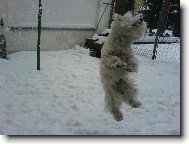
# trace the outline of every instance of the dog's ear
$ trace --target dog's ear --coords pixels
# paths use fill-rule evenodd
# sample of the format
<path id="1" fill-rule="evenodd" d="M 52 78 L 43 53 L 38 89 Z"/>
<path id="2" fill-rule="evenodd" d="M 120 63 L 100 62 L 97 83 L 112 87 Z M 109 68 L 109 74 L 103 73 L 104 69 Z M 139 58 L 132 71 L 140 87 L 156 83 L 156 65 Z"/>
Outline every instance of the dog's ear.
<path id="1" fill-rule="evenodd" d="M 118 22 L 123 21 L 123 20 L 122 16 L 118 14 L 114 14 L 113 18 L 114 20 L 114 21 Z"/>

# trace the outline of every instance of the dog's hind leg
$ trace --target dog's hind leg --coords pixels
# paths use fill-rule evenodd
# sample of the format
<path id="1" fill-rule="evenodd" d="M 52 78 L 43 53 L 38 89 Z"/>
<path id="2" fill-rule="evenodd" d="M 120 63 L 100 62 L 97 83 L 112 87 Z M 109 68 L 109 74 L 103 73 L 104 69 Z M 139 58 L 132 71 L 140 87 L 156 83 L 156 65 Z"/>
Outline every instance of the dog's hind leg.
<path id="1" fill-rule="evenodd" d="M 130 106 L 134 108 L 137 108 L 141 106 L 141 102 L 137 100 L 136 96 L 138 92 L 138 89 L 133 85 L 134 86 L 130 86 L 130 88 L 126 91 L 129 92 L 124 95 L 127 95 L 125 96 L 129 98 L 128 99 L 127 101 Z"/>
<path id="2" fill-rule="evenodd" d="M 131 107 L 136 108 L 140 107 L 141 103 L 137 100 L 136 99 L 136 95 L 138 91 L 135 87 L 133 83 L 131 82 L 133 81 L 131 81 L 127 79 L 128 80 L 119 79 L 119 81 L 115 82 L 115 86 L 114 87 L 116 91 L 120 94 L 122 100 L 130 105 Z"/>
<path id="3" fill-rule="evenodd" d="M 114 118 L 116 121 L 120 121 L 123 120 L 123 115 L 121 111 L 120 110 L 120 104 L 118 104 L 122 102 L 120 100 L 118 103 L 118 100 L 114 98 L 113 97 L 111 101 L 113 102 L 113 105 L 111 105 L 111 113 L 112 113 Z"/>
<path id="4" fill-rule="evenodd" d="M 130 99 L 129 101 L 129 105 L 134 108 L 137 108 L 141 106 L 141 102 L 135 99 Z"/>
<path id="5" fill-rule="evenodd" d="M 113 87 L 115 90 L 116 91 L 120 94 L 122 95 L 126 92 L 124 92 L 126 88 L 126 83 L 123 79 L 119 79 L 119 81 L 116 81 L 113 86 Z"/>
<path id="6" fill-rule="evenodd" d="M 113 116 L 116 121 L 120 121 L 123 120 L 123 115 L 121 111 L 120 110 L 121 105 L 122 103 L 121 99 L 117 96 L 115 94 L 113 89 L 111 88 L 113 87 L 108 87 L 111 89 L 106 88 L 105 92 L 105 96 L 106 108 Z"/>

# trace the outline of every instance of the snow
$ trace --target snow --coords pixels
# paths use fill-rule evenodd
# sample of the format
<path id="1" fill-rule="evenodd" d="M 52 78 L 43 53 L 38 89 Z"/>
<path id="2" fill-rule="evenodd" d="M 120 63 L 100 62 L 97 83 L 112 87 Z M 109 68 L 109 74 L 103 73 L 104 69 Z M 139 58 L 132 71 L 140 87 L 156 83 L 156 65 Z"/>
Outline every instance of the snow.
<path id="1" fill-rule="evenodd" d="M 161 44 L 161 42 L 174 43 L 180 43 L 180 39 L 179 37 L 175 37 L 172 35 L 172 31 L 168 30 L 165 30 L 165 35 L 169 35 L 170 36 L 163 37 L 159 37 L 158 40 Z M 155 41 L 157 29 L 153 29 L 152 32 L 155 34 L 152 36 L 148 36 L 149 33 L 147 31 L 146 35 L 139 39 L 140 40 L 138 40 L 134 42 L 139 42 L 144 43 L 142 42 L 150 43 L 154 43 Z M 95 35 L 91 38 L 94 40 L 98 40 L 95 42 L 100 44 L 104 43 L 107 38 L 108 37 L 100 36 L 96 35 L 98 34 L 93 34 Z M 107 34 L 111 32 L 111 29 L 106 29 L 100 34 Z"/>
<path id="2" fill-rule="evenodd" d="M 174 43 L 172 42 L 176 43 L 180 42 L 180 38 L 178 37 L 159 37 L 158 41 L 161 42 L 167 42 Z M 156 36 L 145 36 L 140 39 L 135 42 L 155 42 L 155 40 Z"/>
<path id="3" fill-rule="evenodd" d="M 101 33 L 104 34 L 112 32 L 111 31 L 111 29 L 106 29 Z"/>
<path id="4" fill-rule="evenodd" d="M 0 59 L 0 134 L 13 135 L 101 135 L 180 135 L 180 67 L 179 63 L 180 59 L 176 59 L 177 63 L 171 61 L 167 63 L 166 59 L 153 61 L 147 57 L 136 55 L 139 61 L 139 72 L 132 75 L 138 85 L 139 93 L 138 98 L 142 103 L 142 107 L 135 109 L 125 104 L 121 107 L 125 117 L 123 121 L 119 122 L 115 121 L 110 114 L 104 110 L 104 92 L 100 82 L 99 67 L 99 59 L 89 56 L 89 51 L 76 45 L 73 49 L 62 51 L 41 52 L 41 71 L 36 71 L 36 52 L 19 52 L 9 55 L 9 60 Z M 169 54 L 169 58 L 173 56 L 174 52 Z M 181 48 L 176 44 L 178 50 Z"/>
<path id="5" fill-rule="evenodd" d="M 107 38 L 108 37 L 100 36 L 96 35 L 98 34 L 94 34 L 94 36 L 92 38 L 92 39 L 97 41 L 94 43 L 99 43 L 100 44 L 104 43 Z"/>
<path id="6" fill-rule="evenodd" d="M 180 48 L 180 43 L 174 43 L 170 44 L 158 44 L 156 57 L 156 61 L 164 62 L 173 64 L 178 65 L 180 64 L 180 51 L 179 46 Z M 153 51 L 154 47 L 154 44 L 144 44 L 146 45 L 140 44 L 142 45 L 133 45 L 132 47 L 135 54 L 138 55 L 144 56 L 150 59 L 152 58 Z"/>
<path id="7" fill-rule="evenodd" d="M 11 30 L 9 29 L 11 28 L 7 27 L 5 29 L 6 32 L 9 32 Z"/>
<path id="8" fill-rule="evenodd" d="M 170 34 L 168 35 L 173 36 L 173 31 L 169 30 L 165 30 L 165 34 Z"/>

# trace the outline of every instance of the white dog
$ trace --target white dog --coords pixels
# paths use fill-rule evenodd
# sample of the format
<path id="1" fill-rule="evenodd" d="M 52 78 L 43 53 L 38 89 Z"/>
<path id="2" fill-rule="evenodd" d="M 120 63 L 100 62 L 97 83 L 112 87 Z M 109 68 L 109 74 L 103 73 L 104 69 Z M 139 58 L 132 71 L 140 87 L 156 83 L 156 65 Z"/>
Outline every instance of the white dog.
<path id="1" fill-rule="evenodd" d="M 115 120 L 119 121 L 123 120 L 123 115 L 120 109 L 122 102 L 128 103 L 131 107 L 138 108 L 141 104 L 136 98 L 137 90 L 133 81 L 129 77 L 129 73 L 138 71 L 138 64 L 137 60 L 134 56 L 133 52 L 131 48 L 131 44 L 138 39 L 145 33 L 146 29 L 146 24 L 143 20 L 142 15 L 138 15 L 133 17 L 128 14 L 123 15 L 125 16 L 114 15 L 114 21 L 112 24 L 112 29 L 105 43 L 102 48 L 101 53 L 100 70 L 101 76 L 101 80 L 105 93 L 105 101 L 107 110 L 112 113 Z"/>

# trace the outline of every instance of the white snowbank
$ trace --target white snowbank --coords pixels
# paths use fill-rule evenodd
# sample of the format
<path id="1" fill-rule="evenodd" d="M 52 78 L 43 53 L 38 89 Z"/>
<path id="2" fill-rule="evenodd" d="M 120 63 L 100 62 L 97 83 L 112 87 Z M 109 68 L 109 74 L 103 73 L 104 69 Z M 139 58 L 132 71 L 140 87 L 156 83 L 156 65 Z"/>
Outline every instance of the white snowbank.
<path id="1" fill-rule="evenodd" d="M 162 61 L 153 61 L 142 56 L 136 56 L 139 60 L 140 65 L 138 74 L 134 74 L 140 92 L 138 98 L 142 103 L 142 107 L 135 109 L 124 104 L 122 108 L 125 118 L 122 122 L 116 122 L 109 113 L 104 112 L 104 92 L 100 83 L 99 68 L 99 59 L 95 58 L 89 56 L 89 51 L 77 46 L 75 48 L 63 51 L 41 52 L 41 71 L 36 71 L 36 52 L 20 52 L 9 55 L 9 61 L 0 59 L 0 134 L 12 135 L 16 134 L 21 135 L 52 135 L 128 135 L 180 135 L 180 66 Z"/>

